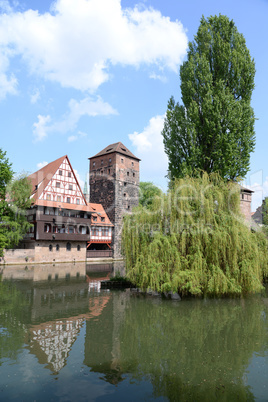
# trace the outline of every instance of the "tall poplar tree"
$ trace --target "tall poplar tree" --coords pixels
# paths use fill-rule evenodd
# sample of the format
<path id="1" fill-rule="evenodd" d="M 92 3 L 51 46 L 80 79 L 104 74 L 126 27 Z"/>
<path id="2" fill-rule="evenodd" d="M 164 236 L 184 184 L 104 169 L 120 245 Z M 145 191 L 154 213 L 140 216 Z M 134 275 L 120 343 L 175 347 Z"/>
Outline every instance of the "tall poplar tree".
<path id="1" fill-rule="evenodd" d="M 251 106 L 251 98 L 254 87 L 255 64 L 247 48 L 243 35 L 239 33 L 233 21 L 222 15 L 207 18 L 202 17 L 199 28 L 193 42 L 189 43 L 188 57 L 180 69 L 182 104 L 176 103 L 173 97 L 169 100 L 163 131 L 164 146 L 169 159 L 169 175 L 170 179 L 183 177 L 188 174 L 194 176 L 201 171 L 212 172 L 218 172 L 225 180 L 233 180 L 239 177 L 244 178 L 249 169 L 250 154 L 254 149 L 255 142 L 254 123 L 255 119 L 253 110 Z"/>

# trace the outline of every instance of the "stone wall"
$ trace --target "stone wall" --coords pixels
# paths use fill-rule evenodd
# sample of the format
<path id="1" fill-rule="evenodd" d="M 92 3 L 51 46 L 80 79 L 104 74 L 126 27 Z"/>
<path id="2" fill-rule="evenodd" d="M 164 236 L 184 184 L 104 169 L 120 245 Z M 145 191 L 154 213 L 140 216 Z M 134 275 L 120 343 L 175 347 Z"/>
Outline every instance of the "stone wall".
<path id="1" fill-rule="evenodd" d="M 103 155 L 90 159 L 90 202 L 102 204 L 109 218 L 114 225 L 112 246 L 114 258 L 121 258 L 121 237 L 123 218 L 125 214 L 131 213 L 133 207 L 137 206 L 139 202 L 139 161 L 133 158 L 117 153 Z"/>
<path id="2" fill-rule="evenodd" d="M 34 262 L 35 256 L 35 250 L 33 249 L 7 249 L 9 250 L 4 250 L 4 257 L 0 258 L 0 265 L 5 264 L 22 264 L 27 265 L 25 264 Z"/>
<path id="3" fill-rule="evenodd" d="M 44 262 L 51 262 L 55 263 L 59 262 L 78 261 L 86 261 L 86 243 L 80 242 L 74 242 L 76 241 L 68 242 L 71 246 L 71 250 L 67 250 L 67 242 L 57 242 L 57 243 L 49 241 L 43 241 L 36 244 L 35 251 L 35 262 L 39 263 Z M 76 248 L 80 245 L 80 251 Z M 59 249 L 56 248 L 58 243 Z"/>
<path id="4" fill-rule="evenodd" d="M 252 221 L 251 220 L 251 201 L 252 197 L 251 193 L 243 192 L 241 192 L 240 199 L 240 206 L 242 214 L 243 214 L 248 222 Z"/>

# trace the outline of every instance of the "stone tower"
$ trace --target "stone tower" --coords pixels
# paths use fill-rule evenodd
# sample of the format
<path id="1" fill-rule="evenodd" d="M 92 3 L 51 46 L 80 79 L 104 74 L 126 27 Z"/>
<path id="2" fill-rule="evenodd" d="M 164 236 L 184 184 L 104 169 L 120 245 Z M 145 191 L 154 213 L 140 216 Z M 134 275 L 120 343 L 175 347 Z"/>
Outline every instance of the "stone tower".
<path id="1" fill-rule="evenodd" d="M 94 156 L 90 158 L 89 176 L 90 188 L 90 202 L 102 204 L 109 218 L 114 225 L 113 242 L 114 258 L 121 258 L 121 234 L 123 218 L 124 215 L 131 212 L 133 207 L 137 206 L 139 201 L 139 163 L 140 159 L 135 156 L 120 142 L 110 145 Z"/>

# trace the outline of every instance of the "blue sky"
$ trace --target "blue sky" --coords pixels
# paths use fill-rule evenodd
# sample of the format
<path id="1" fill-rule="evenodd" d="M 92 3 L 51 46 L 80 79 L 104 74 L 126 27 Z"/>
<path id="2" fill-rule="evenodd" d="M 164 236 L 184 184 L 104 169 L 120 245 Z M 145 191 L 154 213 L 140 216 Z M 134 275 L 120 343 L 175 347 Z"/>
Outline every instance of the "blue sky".
<path id="1" fill-rule="evenodd" d="M 252 102 L 256 117 L 256 148 L 251 157 L 251 169 L 244 184 L 255 190 L 252 210 L 256 209 L 264 196 L 268 196 L 267 130 L 268 126 L 267 96 L 268 92 L 267 68 L 268 62 L 267 44 L 268 40 L 268 0 L 236 0 L 230 1 L 200 0 L 150 0 L 139 2 L 128 0 L 44 0 L 0 1 L 0 115 L 1 149 L 6 151 L 15 171 L 32 173 L 48 162 L 67 154 L 81 181 L 85 181 L 88 170 L 88 159 L 111 143 L 121 141 L 137 156 L 141 158 L 141 181 L 151 181 L 166 190 L 167 159 L 163 149 L 161 132 L 168 100 L 172 94 L 180 102 L 179 67 L 186 57 L 188 41 L 192 40 L 197 31 L 202 16 L 224 14 L 234 21 L 238 29 L 244 36 L 251 55 L 255 60 L 256 68 L 255 87 Z"/>

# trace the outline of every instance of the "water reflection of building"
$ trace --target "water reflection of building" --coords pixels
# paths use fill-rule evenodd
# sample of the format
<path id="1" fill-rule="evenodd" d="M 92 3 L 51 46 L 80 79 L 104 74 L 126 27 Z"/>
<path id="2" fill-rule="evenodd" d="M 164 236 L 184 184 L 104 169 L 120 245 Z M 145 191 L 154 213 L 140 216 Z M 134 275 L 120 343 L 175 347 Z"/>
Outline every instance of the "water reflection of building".
<path id="1" fill-rule="evenodd" d="M 76 340 L 84 321 L 84 317 L 76 317 L 67 319 L 48 322 L 33 326 L 28 335 L 28 345 L 31 353 L 32 353 L 37 357 L 40 364 L 45 364 L 53 373 L 57 373 L 66 365 L 66 361 L 74 343 Z"/>
<path id="2" fill-rule="evenodd" d="M 85 358 L 84 363 L 91 368 L 91 371 L 103 374 L 102 379 L 112 384 L 117 384 L 123 380 L 120 362 L 120 340 L 119 331 L 124 319 L 124 312 L 126 304 L 127 296 L 125 292 L 118 292 L 113 294 L 113 297 L 108 300 L 105 309 L 103 309 L 101 315 L 98 320 L 87 320 L 86 325 L 85 350 Z"/>

